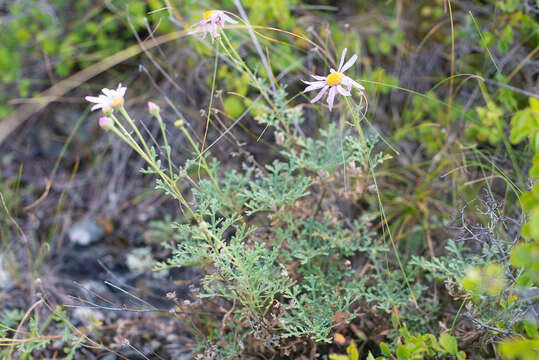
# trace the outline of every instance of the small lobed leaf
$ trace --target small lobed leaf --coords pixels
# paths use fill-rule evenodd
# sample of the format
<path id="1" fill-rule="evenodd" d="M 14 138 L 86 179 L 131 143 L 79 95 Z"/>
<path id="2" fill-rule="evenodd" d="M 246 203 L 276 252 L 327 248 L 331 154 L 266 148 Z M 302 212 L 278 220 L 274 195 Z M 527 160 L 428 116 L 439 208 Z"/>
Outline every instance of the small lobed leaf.
<path id="1" fill-rule="evenodd" d="M 398 345 L 397 348 L 396 353 L 397 359 L 401 360 L 405 360 L 410 359 L 411 354 L 409 349 L 406 346 L 402 345 Z"/>
<path id="2" fill-rule="evenodd" d="M 388 345 L 383 342 L 381 342 L 380 345 L 380 349 L 383 355 L 388 357 L 392 357 L 392 353 Z"/>
<path id="3" fill-rule="evenodd" d="M 350 360 L 357 360 L 359 359 L 359 355 L 357 346 L 354 340 L 351 340 L 349 345 L 347 348 L 347 353 Z"/>
<path id="4" fill-rule="evenodd" d="M 458 349 L 457 339 L 448 333 L 445 333 L 440 336 L 439 344 L 450 354 L 453 355 L 457 355 Z"/>

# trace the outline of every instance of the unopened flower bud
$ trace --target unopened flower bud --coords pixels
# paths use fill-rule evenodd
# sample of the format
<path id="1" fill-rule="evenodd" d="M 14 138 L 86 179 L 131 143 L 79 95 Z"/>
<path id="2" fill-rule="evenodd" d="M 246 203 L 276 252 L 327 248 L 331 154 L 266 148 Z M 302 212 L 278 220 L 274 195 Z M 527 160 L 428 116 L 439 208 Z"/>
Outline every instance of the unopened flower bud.
<path id="1" fill-rule="evenodd" d="M 114 120 L 107 116 L 103 116 L 99 118 L 99 126 L 105 130 L 111 130 L 114 126 Z"/>
<path id="2" fill-rule="evenodd" d="M 160 112 L 160 107 L 156 104 L 153 102 L 149 101 L 148 104 L 148 110 L 151 115 L 155 117 L 158 117 Z"/>
<path id="3" fill-rule="evenodd" d="M 283 133 L 281 132 L 277 132 L 277 131 L 274 133 L 275 139 L 276 144 L 281 145 L 283 145 L 285 142 L 285 138 Z"/>
<path id="4" fill-rule="evenodd" d="M 175 127 L 180 129 L 184 127 L 184 121 L 181 119 L 179 119 L 175 121 L 174 124 Z"/>

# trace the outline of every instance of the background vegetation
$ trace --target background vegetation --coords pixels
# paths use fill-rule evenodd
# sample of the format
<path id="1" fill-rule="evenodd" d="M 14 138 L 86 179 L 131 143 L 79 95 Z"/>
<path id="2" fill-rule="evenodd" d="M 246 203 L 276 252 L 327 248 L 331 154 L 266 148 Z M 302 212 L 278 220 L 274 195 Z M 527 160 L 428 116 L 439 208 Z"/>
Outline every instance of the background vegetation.
<path id="1" fill-rule="evenodd" d="M 297 0 L 239 1 L 143 0 L 72 1 L 60 0 L 17 0 L 0 3 L 0 249 L 0 357 L 5 358 L 131 358 L 302 358 L 357 359 L 486 358 L 535 359 L 538 351 L 539 213 L 539 49 L 538 2 L 534 0 L 308 1 Z M 152 152 L 151 162 L 160 165 L 165 178 L 111 132 L 103 132 L 84 98 L 121 82 L 128 87 L 125 106 Z M 355 95 L 352 104 L 340 99 L 332 112 L 319 103 L 312 106 L 300 80 L 329 72 L 345 47 L 360 57 L 348 75 L 363 84 L 368 105 Z M 253 27 L 255 41 L 245 26 L 228 29 L 215 43 L 186 33 L 207 9 L 221 9 L 240 15 L 243 9 Z M 148 99 L 161 107 L 158 119 L 147 111 Z M 191 208 L 177 202 L 182 195 Z"/>

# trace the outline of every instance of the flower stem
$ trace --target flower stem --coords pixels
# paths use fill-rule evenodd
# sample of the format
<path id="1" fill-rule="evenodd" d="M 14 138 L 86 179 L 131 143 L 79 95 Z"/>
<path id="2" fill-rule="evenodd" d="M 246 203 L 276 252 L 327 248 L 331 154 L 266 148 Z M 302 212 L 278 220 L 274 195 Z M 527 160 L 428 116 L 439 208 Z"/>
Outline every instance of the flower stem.
<path id="1" fill-rule="evenodd" d="M 288 135 L 290 135 L 290 130 L 288 125 L 282 118 L 278 110 L 263 87 L 261 85 L 257 77 L 252 72 L 233 46 L 230 41 L 226 34 L 222 31 L 222 37 L 225 40 L 226 44 L 230 50 L 229 51 L 222 41 L 221 42 L 223 49 L 232 60 L 237 64 L 239 68 L 243 70 L 251 80 L 270 106 L 271 106 L 275 114 L 284 127 Z"/>
<path id="2" fill-rule="evenodd" d="M 220 191 L 220 187 L 212 172 L 211 171 L 209 166 L 205 158 L 191 136 L 187 130 L 185 126 L 181 126 L 180 130 L 182 131 L 187 138 L 193 148 L 201 160 L 202 164 L 203 165 L 211 180 L 219 191 Z"/>
<path id="3" fill-rule="evenodd" d="M 129 115 L 125 109 L 123 105 L 119 108 L 120 112 L 123 116 L 128 122 L 135 132 L 140 140 L 145 150 L 150 157 L 151 153 L 146 142 L 139 131 L 134 122 Z"/>
<path id="4" fill-rule="evenodd" d="M 412 300 L 416 307 L 418 306 L 416 297 L 411 286 L 407 275 L 401 260 L 389 226 L 385 211 L 381 199 L 380 193 L 373 166 L 370 166 L 370 160 L 368 156 L 366 141 L 361 126 L 361 121 L 353 109 L 347 97 L 345 97 L 348 109 L 353 119 L 356 128 L 360 136 L 361 145 L 365 159 L 365 163 L 368 167 L 373 179 L 376 190 L 378 203 L 381 211 L 383 224 L 386 229 L 389 236 L 396 259 L 412 298 Z"/>
<path id="5" fill-rule="evenodd" d="M 156 117 L 159 123 L 164 141 L 165 149 L 167 156 L 168 163 L 169 167 L 169 171 L 171 179 L 174 179 L 173 168 L 171 158 L 171 149 L 168 143 L 166 132 L 165 124 L 164 123 L 159 112 L 157 112 Z"/>

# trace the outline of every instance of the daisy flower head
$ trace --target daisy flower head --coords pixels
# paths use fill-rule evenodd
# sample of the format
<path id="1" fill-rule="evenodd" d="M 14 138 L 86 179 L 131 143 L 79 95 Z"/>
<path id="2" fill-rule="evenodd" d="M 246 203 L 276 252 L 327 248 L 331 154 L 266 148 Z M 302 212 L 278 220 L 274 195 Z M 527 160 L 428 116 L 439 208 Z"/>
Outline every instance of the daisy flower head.
<path id="1" fill-rule="evenodd" d="M 330 74 L 326 76 L 310 75 L 317 81 L 302 81 L 308 85 L 303 92 L 304 93 L 320 89 L 319 93 L 311 100 L 311 104 L 320 100 L 329 89 L 327 100 L 330 112 L 332 110 L 335 97 L 338 93 L 344 96 L 351 96 L 352 86 L 362 92 L 366 89 L 361 85 L 344 74 L 344 72 L 353 66 L 359 56 L 353 55 L 345 64 L 344 62 L 347 50 L 346 47 L 342 53 L 338 70 L 330 69 Z"/>
<path id="2" fill-rule="evenodd" d="M 111 113 L 113 109 L 120 107 L 124 104 L 124 96 L 128 87 L 122 87 L 121 82 L 116 89 L 117 90 L 105 88 L 102 89 L 102 94 L 97 97 L 89 96 L 85 97 L 88 102 L 95 103 L 95 105 L 91 107 L 91 111 L 101 109 L 106 114 Z"/>
<path id="3" fill-rule="evenodd" d="M 207 10 L 203 15 L 203 19 L 199 22 L 193 25 L 194 30 L 189 33 L 192 34 L 203 32 L 202 38 L 205 38 L 206 34 L 209 33 L 213 42 L 215 38 L 219 37 L 220 30 L 224 27 L 227 22 L 231 24 L 237 24 L 238 22 L 234 20 L 223 11 L 221 10 Z"/>

